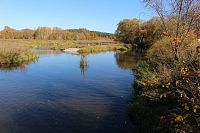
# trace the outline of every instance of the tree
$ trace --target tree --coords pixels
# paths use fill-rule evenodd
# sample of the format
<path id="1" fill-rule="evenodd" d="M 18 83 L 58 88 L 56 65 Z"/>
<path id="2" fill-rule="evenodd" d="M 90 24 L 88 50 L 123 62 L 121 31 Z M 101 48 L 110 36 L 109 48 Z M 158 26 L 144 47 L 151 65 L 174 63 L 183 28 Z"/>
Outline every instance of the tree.
<path id="1" fill-rule="evenodd" d="M 15 29 L 8 27 L 10 26 L 5 26 L 3 30 L 2 29 L 0 37 L 3 39 L 15 39 L 16 33 L 17 31 Z"/>
<path id="2" fill-rule="evenodd" d="M 64 32 L 61 28 L 55 27 L 51 30 L 51 34 L 50 34 L 48 39 L 53 40 L 63 40 L 64 36 Z"/>
<path id="3" fill-rule="evenodd" d="M 145 50 L 151 47 L 155 41 L 156 41 L 162 38 L 161 34 L 163 30 L 161 26 L 161 22 L 159 18 L 158 18 L 155 17 L 148 21 L 143 21 L 136 19 L 126 19 L 120 22 L 116 31 L 116 35 L 118 40 L 123 42 L 126 43 L 132 44 L 134 45 L 142 51 L 144 48 Z"/>
<path id="4" fill-rule="evenodd" d="M 196 30 L 196 34 L 197 32 L 198 37 L 200 37 L 200 4 L 199 2 L 196 6 L 196 10 L 194 16 L 195 20 L 194 18 L 194 24 L 193 26 Z"/>
<path id="5" fill-rule="evenodd" d="M 34 39 L 43 40 L 48 40 L 49 37 L 51 33 L 51 29 L 47 27 L 38 27 L 34 34 Z"/>
<path id="6" fill-rule="evenodd" d="M 162 39 L 162 34 L 163 30 L 161 26 L 161 22 L 159 18 L 155 17 L 154 17 L 148 21 L 144 22 L 142 26 L 142 30 L 146 31 L 145 38 L 145 42 L 144 42 L 147 46 L 149 48 L 157 41 L 161 39 Z"/>
<path id="7" fill-rule="evenodd" d="M 119 21 L 118 27 L 116 31 L 116 35 L 118 40 L 124 42 L 124 43 L 135 44 L 137 41 L 138 43 L 138 36 L 140 29 L 140 25 L 142 22 L 140 20 L 136 19 L 126 19 L 124 20 L 120 22 Z"/>
<path id="8" fill-rule="evenodd" d="M 34 30 L 28 29 L 24 29 L 20 31 L 18 31 L 19 37 L 17 38 L 24 39 L 35 39 L 33 38 L 34 32 Z"/>
<path id="9" fill-rule="evenodd" d="M 27 29 L 20 30 L 16 30 L 6 25 L 2 31 L 0 31 L 0 38 L 3 39 L 29 39 L 48 40 L 88 40 L 107 39 L 112 40 L 114 37 L 114 35 L 109 33 L 98 32 L 94 31 L 90 31 L 84 28 L 80 29 L 64 30 L 60 28 L 56 27 L 52 28 L 46 27 L 39 27 L 35 30 Z"/>
<path id="10" fill-rule="evenodd" d="M 148 6 L 155 10 L 156 14 L 157 13 L 161 20 L 163 29 L 164 29 L 164 32 L 163 32 L 165 36 L 169 36 L 171 39 L 171 41 L 170 41 L 174 55 L 175 60 L 178 60 L 179 58 L 179 47 L 184 44 L 186 45 L 188 45 L 184 43 L 185 40 L 190 37 L 190 35 L 194 30 L 192 26 L 195 25 L 196 16 L 198 13 L 199 9 L 197 9 L 197 5 L 199 5 L 199 0 L 145 0 L 145 1 L 147 5 Z M 170 24 L 171 26 L 168 25 Z M 173 26 L 173 30 L 172 28 Z"/>

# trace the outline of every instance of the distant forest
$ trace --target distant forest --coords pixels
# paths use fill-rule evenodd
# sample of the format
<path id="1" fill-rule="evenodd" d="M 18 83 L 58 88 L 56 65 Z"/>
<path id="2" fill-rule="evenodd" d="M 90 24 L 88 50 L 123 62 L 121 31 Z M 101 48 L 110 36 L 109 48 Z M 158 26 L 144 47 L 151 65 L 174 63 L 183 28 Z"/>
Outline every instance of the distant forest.
<path id="1" fill-rule="evenodd" d="M 3 30 L 0 31 L 0 39 L 26 39 L 45 40 L 102 40 L 100 39 L 113 40 L 114 38 L 114 34 L 102 32 L 92 31 L 82 28 L 83 29 L 72 29 L 64 30 L 60 28 L 54 27 L 56 28 L 42 27 L 38 27 L 38 28 L 34 30 L 30 29 L 26 29 L 18 30 L 12 28 L 8 26 L 5 26 Z"/>

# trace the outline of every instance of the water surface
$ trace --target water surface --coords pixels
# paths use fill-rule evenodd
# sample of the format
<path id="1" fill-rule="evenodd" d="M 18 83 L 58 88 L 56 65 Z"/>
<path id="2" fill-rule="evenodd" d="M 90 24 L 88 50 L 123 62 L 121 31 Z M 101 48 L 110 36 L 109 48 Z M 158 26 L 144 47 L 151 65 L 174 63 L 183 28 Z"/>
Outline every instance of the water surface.
<path id="1" fill-rule="evenodd" d="M 100 54 L 83 56 L 77 55 L 72 55 L 58 52 L 54 54 L 52 53 L 39 51 L 42 53 L 39 58 L 38 62 L 30 64 L 24 67 L 15 70 L 11 69 L 4 69 L 0 71 L 0 133 L 127 133 L 135 131 L 134 127 L 130 121 L 127 114 L 129 101 L 131 100 L 133 90 L 132 85 L 134 78 L 133 73 L 131 69 L 134 65 L 136 59 L 123 54 L 117 54 L 110 52 Z"/>

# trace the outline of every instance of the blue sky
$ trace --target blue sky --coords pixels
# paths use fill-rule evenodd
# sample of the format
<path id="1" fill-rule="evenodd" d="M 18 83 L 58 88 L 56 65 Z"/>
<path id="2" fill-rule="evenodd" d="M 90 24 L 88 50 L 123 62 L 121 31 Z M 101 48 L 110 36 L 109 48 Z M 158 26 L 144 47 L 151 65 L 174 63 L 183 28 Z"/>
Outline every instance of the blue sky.
<path id="1" fill-rule="evenodd" d="M 145 8 L 144 3 L 140 2 L 143 0 L 0 0 L 0 30 L 6 25 L 10 26 L 16 29 L 30 28 L 34 29 L 39 26 L 60 27 L 65 29 L 80 28 L 86 28 L 92 30 L 108 32 L 112 33 L 116 30 L 117 24 L 120 20 L 127 18 L 135 18 L 148 19 L 152 16 L 152 12 L 148 9 Z"/>

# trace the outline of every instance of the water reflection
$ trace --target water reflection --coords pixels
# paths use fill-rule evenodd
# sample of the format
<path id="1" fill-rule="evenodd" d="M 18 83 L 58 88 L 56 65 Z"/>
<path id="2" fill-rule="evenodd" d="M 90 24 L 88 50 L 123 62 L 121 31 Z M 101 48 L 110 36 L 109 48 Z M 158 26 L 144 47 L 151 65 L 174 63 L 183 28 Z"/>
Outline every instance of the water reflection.
<path id="1" fill-rule="evenodd" d="M 126 70 L 133 69 L 135 68 L 139 60 L 143 59 L 143 55 L 135 52 L 133 51 L 129 51 L 127 52 L 117 52 L 114 54 L 116 61 L 117 65 L 122 69 Z M 79 55 L 73 55 L 75 56 L 79 56 L 80 58 L 79 65 L 80 63 L 80 72 L 84 77 L 89 67 L 88 56 L 93 54 L 81 54 Z M 29 62 L 22 64 L 18 65 L 14 65 L 0 66 L 0 70 L 3 71 L 7 71 L 9 72 L 17 70 L 24 71 L 26 71 L 28 65 L 36 62 Z M 41 56 L 50 55 L 54 55 L 56 56 L 62 54 L 63 54 L 63 52 L 59 50 L 33 50 L 31 51 L 36 52 Z M 95 55 L 94 53 L 93 55 Z"/>
<path id="2" fill-rule="evenodd" d="M 86 72 L 88 68 L 89 64 L 88 65 L 87 55 L 80 55 L 80 70 L 82 75 L 85 76 Z"/>
<path id="3" fill-rule="evenodd" d="M 126 52 L 119 52 L 115 53 L 115 57 L 117 65 L 122 69 L 128 70 L 131 69 L 135 69 L 139 61 L 144 58 L 142 54 L 137 53 L 134 51 L 130 51 Z"/>
<path id="4" fill-rule="evenodd" d="M 22 64 L 14 64 L 4 65 L 0 66 L 0 71 L 10 72 L 14 71 L 18 71 L 16 70 L 23 72 L 25 72 L 27 70 L 27 66 L 30 64 L 38 62 L 36 61 L 38 60 L 34 61 L 25 62 Z"/>
<path id="5" fill-rule="evenodd" d="M 93 55 L 72 55 L 64 53 L 60 54 L 55 54 L 51 52 L 50 54 L 41 54 L 38 62 L 26 66 L 26 73 L 20 72 L 10 72 L 0 71 L 0 132 L 5 133 L 87 133 L 110 133 L 114 132 L 121 133 L 132 133 L 135 131 L 133 126 L 128 117 L 128 104 L 131 98 L 132 93 L 132 82 L 134 78 L 132 72 L 128 71 L 124 71 L 124 65 L 127 60 L 129 68 L 125 65 L 127 69 L 132 67 L 131 62 L 133 56 L 129 58 L 127 53 L 116 53 L 110 52 Z M 87 76 L 82 76 L 87 73 Z"/>
<path id="6" fill-rule="evenodd" d="M 35 52 L 39 54 L 40 55 L 58 55 L 64 53 L 60 50 L 45 50 L 35 49 L 31 51 L 34 52 Z"/>

